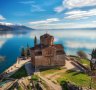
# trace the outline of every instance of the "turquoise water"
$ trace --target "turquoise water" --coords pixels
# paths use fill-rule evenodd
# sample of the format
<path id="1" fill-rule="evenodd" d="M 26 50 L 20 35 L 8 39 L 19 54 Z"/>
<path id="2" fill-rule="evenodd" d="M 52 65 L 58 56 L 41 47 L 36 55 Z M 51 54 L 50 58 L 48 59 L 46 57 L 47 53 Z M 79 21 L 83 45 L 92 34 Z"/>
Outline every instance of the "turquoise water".
<path id="1" fill-rule="evenodd" d="M 46 34 L 46 30 L 42 30 L 24 31 L 17 30 L 17 31 L 13 32 L 15 31 L 6 32 L 4 31 L 0 31 L 0 56 L 5 56 L 5 61 L 1 62 L 0 63 L 0 73 L 10 66 L 14 63 L 16 62 L 16 58 L 20 56 L 20 51 L 22 47 L 26 47 L 28 42 L 30 47 L 33 46 L 34 42 L 33 40 L 35 35 L 36 35 L 38 39 L 38 43 L 39 43 L 39 39 L 40 35 L 44 34 L 45 32 Z M 82 50 L 86 52 L 88 54 L 90 54 L 92 49 L 96 47 L 96 30 L 47 30 L 47 34 L 48 33 L 54 36 L 55 40 L 54 44 L 58 43 L 63 45 L 65 50 L 67 54 L 70 54 L 75 55 L 78 50 Z"/>

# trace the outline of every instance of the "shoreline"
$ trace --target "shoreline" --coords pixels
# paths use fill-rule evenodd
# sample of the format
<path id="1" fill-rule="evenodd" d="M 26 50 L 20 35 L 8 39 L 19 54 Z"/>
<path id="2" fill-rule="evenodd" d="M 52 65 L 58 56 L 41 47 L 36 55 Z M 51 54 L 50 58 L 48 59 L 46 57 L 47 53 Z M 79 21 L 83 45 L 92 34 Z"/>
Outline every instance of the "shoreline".
<path id="1" fill-rule="evenodd" d="M 24 60 L 21 58 L 17 58 L 16 62 L 8 68 L 5 70 L 0 74 L 0 79 L 3 80 L 5 78 L 7 78 L 14 74 L 14 73 L 26 63 L 31 60 L 30 59 L 30 58 Z"/>

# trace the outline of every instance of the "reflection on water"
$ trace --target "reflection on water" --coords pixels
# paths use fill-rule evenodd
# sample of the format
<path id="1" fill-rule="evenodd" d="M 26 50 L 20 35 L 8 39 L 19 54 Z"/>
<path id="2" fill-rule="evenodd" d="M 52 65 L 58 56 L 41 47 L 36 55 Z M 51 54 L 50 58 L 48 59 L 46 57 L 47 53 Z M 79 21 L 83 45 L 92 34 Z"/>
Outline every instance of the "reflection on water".
<path id="1" fill-rule="evenodd" d="M 6 61 L 5 59 L 1 64 L 0 62 L 0 72 L 1 72 L 7 68 L 15 62 L 17 57 L 20 56 L 20 48 L 22 47 L 26 47 L 28 42 L 29 46 L 33 46 L 33 42 L 34 36 L 37 36 L 38 40 L 38 44 L 39 43 L 39 39 L 40 35 L 44 34 L 45 33 L 47 32 L 43 30 L 24 31 L 20 31 L 16 30 L 18 31 L 13 32 L 15 31 L 3 32 L 5 31 L 0 31 L 0 56 L 4 56 L 6 57 Z M 75 53 L 79 50 L 83 50 L 89 54 L 90 54 L 92 49 L 96 47 L 96 31 L 94 30 L 48 30 L 48 33 L 54 36 L 55 40 L 54 40 L 55 42 L 53 43 L 58 43 L 63 44 L 64 48 L 68 55 L 69 54 L 77 54 Z"/>
<path id="2" fill-rule="evenodd" d="M 5 56 L 0 56 L 0 60 L 1 62 L 5 60 Z"/>

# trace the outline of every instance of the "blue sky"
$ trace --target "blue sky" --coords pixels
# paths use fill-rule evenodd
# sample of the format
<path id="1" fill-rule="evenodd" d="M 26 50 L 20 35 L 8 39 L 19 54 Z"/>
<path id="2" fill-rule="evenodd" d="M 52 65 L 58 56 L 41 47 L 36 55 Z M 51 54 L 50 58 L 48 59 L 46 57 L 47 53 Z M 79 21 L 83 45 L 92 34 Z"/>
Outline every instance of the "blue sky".
<path id="1" fill-rule="evenodd" d="M 13 24 L 22 24 L 33 28 L 48 29 L 71 28 L 81 28 L 96 27 L 96 0 L 0 0 L 0 23 Z"/>

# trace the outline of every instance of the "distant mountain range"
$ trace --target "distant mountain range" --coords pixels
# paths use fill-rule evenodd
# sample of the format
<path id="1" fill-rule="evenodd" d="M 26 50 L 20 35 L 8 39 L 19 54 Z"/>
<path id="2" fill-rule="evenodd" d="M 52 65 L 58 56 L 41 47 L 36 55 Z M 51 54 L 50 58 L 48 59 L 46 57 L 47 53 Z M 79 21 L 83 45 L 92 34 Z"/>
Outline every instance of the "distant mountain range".
<path id="1" fill-rule="evenodd" d="M 92 28 L 71 28 L 67 30 L 96 30 L 96 28 L 94 27 Z"/>
<path id="2" fill-rule="evenodd" d="M 11 24 L 11 23 L 2 23 L 0 22 L 0 31 L 14 31 L 14 30 L 34 30 L 34 29 L 23 25 L 16 25 L 16 24 Z M 64 28 L 64 29 L 48 29 L 48 30 L 96 30 L 96 27 L 93 27 L 93 28 Z M 39 30 L 43 30 L 43 29 L 39 29 Z M 45 30 L 45 29 L 44 30 Z M 46 29 L 47 30 L 47 29 Z"/>
<path id="3" fill-rule="evenodd" d="M 16 30 L 34 30 L 32 28 L 22 25 L 18 25 L 6 24 L 1 24 L 0 22 L 0 31 L 9 31 L 13 30 L 11 31 Z"/>
<path id="4" fill-rule="evenodd" d="M 48 30 L 96 30 L 96 28 L 94 27 L 92 28 L 67 28 L 61 29 L 63 28 L 57 29 L 45 29 Z M 41 30 L 46 30 L 44 29 L 38 29 Z"/>

